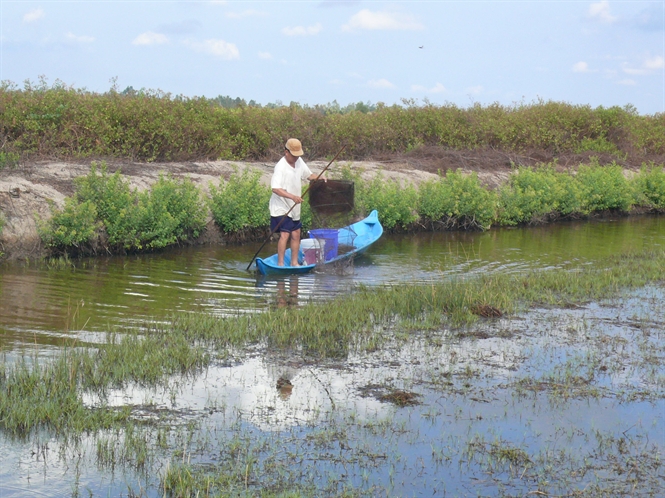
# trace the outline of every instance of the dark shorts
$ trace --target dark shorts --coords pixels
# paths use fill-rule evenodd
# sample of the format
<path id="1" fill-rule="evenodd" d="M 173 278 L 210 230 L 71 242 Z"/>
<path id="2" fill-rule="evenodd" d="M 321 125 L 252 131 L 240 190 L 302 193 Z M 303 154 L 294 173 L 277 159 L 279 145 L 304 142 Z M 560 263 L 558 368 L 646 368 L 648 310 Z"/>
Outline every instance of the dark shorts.
<path id="1" fill-rule="evenodd" d="M 271 217 L 271 221 L 270 225 L 271 231 L 275 233 L 284 232 L 292 232 L 298 230 L 302 228 L 302 224 L 301 220 L 295 221 L 286 216 Z M 283 218 L 284 221 L 280 223 Z"/>

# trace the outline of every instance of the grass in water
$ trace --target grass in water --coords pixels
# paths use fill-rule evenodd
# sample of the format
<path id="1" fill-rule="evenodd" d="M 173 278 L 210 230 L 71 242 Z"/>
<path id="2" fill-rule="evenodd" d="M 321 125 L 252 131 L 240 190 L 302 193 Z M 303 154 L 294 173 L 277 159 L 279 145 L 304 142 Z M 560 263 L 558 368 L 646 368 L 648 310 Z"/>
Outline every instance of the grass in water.
<path id="1" fill-rule="evenodd" d="M 96 347 L 67 349 L 54 360 L 47 363 L 23 360 L 13 365 L 3 364 L 0 370 L 0 425 L 12 433 L 27 433 L 36 428 L 81 431 L 104 427 L 126 420 L 127 414 L 104 408 L 89 411 L 80 402 L 80 393 L 90 391 L 98 393 L 133 382 L 143 385 L 156 385 L 174 374 L 190 375 L 209 364 L 212 350 L 224 355 L 228 348 L 262 343 L 269 347 L 300 348 L 305 355 L 321 358 L 346 356 L 351 350 L 376 349 L 387 334 L 401 330 L 434 329 L 447 325 L 464 328 L 479 319 L 474 310 L 484 306 L 508 314 L 535 305 L 563 306 L 569 303 L 609 297 L 623 290 L 662 280 L 665 273 L 665 251 L 649 251 L 612 257 L 589 267 L 505 275 L 493 275 L 476 278 L 446 280 L 428 285 L 401 285 L 386 289 L 361 288 L 351 296 L 341 297 L 323 304 L 309 304 L 297 309 L 269 311 L 248 316 L 220 318 L 204 314 L 178 314 L 167 324 L 153 324 L 141 333 L 109 334 L 107 343 Z"/>

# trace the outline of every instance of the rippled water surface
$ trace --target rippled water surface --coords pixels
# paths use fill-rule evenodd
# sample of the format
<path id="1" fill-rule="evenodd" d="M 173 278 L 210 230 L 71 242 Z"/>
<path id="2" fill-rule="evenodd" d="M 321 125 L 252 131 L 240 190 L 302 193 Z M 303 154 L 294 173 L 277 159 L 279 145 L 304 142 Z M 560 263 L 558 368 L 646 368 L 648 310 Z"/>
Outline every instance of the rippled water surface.
<path id="1" fill-rule="evenodd" d="M 239 362 L 217 361 L 197 374 L 170 377 L 151 386 L 128 384 L 80 394 L 88 407 L 104 405 L 129 409 L 149 447 L 151 459 L 145 468 L 136 465 L 131 453 L 124 461 L 125 431 L 99 431 L 69 440 L 45 430 L 17 438 L 0 431 L 0 498 L 82 496 L 164 496 L 161 480 L 171 465 L 183 462 L 214 473 L 235 462 L 247 485 L 250 466 L 257 489 L 280 477 L 287 489 L 310 486 L 322 496 L 337 496 L 346 488 L 361 496 L 567 496 L 577 492 L 591 496 L 633 496 L 638 482 L 643 496 L 660 496 L 665 480 L 662 470 L 665 425 L 663 287 L 655 284 L 604 302 L 590 302 L 564 309 L 533 309 L 523 315 L 479 322 L 468 338 L 448 331 L 389 339 L 381 349 L 351 352 L 344 358 L 314 362 L 293 350 L 251 349 Z M 385 236 L 363 257 L 341 272 L 261 279 L 245 268 L 259 246 L 199 247 L 138 256 L 89 259 L 66 265 L 6 265 L 0 269 L 0 348 L 9 364 L 13 357 L 52 356 L 75 339 L 103 342 L 109 326 L 140 324 L 143 320 L 163 318 L 176 311 L 205 311 L 220 315 L 328 299 L 360 285 L 383 286 L 491 272 L 535 271 L 588 264 L 610 255 L 665 247 L 665 217 L 636 217 L 474 233 L 431 233 Z M 392 389 L 407 390 L 417 398 L 415 406 L 397 407 L 380 398 Z M 109 465 L 102 447 L 116 451 Z"/>
<path id="2" fill-rule="evenodd" d="M 453 232 L 386 235 L 350 268 L 340 272 L 276 278 L 261 278 L 245 268 L 260 245 L 195 247 L 146 255 L 75 260 L 71 266 L 55 265 L 50 269 L 40 265 L 8 264 L 0 269 L 0 347 L 4 350 L 19 349 L 28 344 L 61 346 L 66 339 L 92 333 L 87 339 L 94 340 L 94 332 L 107 330 L 110 325 L 139 323 L 146 319 L 160 319 L 175 311 L 205 311 L 220 315 L 254 310 L 285 302 L 292 304 L 324 299 L 349 290 L 359 284 L 374 286 L 391 285 L 406 282 L 425 282 L 455 275 L 494 271 L 539 270 L 581 261 L 592 264 L 595 259 L 616 253 L 665 246 L 665 217 L 634 217 L 599 221 L 562 223 L 542 227 L 492 230 L 484 233 Z M 260 256 L 268 256 L 275 249 L 267 245 Z"/>

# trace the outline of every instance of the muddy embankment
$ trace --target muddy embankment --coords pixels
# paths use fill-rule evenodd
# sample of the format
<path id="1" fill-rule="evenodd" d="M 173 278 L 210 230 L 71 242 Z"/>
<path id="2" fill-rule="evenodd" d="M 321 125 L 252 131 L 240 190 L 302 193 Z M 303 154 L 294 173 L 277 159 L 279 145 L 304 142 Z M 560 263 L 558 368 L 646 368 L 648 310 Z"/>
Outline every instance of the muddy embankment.
<path id="1" fill-rule="evenodd" d="M 0 208 L 5 224 L 0 240 L 0 249 L 3 259 L 39 258 L 45 254 L 37 230 L 37 219 L 45 219 L 50 216 L 52 204 L 62 208 L 65 198 L 74 194 L 74 179 L 89 172 L 92 160 L 75 162 L 42 160 L 23 164 L 14 169 L 0 170 Z M 337 161 L 329 170 L 331 175 L 345 165 L 362 172 L 363 177 L 369 178 L 380 171 L 384 177 L 415 185 L 435 177 L 440 172 L 460 169 L 467 173 L 476 172 L 484 185 L 494 188 L 506 180 L 516 165 L 532 166 L 556 160 L 557 167 L 563 170 L 575 170 L 578 166 L 589 162 L 591 153 L 558 156 L 538 151 L 519 155 L 495 150 L 470 150 L 462 151 L 437 148 L 423 148 L 406 154 L 378 158 L 372 161 Z M 226 179 L 234 172 L 250 168 L 261 172 L 263 182 L 268 186 L 275 162 L 214 161 L 174 163 L 137 163 L 107 159 L 108 170 L 112 173 L 119 169 L 136 189 L 148 188 L 162 174 L 170 174 L 176 177 L 188 177 L 207 191 L 211 182 L 217 185 L 222 177 Z M 646 159 L 661 164 L 665 163 L 664 156 L 655 158 L 627 158 L 619 162 L 627 171 L 636 171 Z M 224 239 L 210 219 L 206 232 L 198 242 L 203 243 L 225 243 Z M 314 172 L 319 172 L 328 162 L 319 160 L 306 161 Z M 600 164 L 614 161 L 615 157 L 599 155 Z"/>

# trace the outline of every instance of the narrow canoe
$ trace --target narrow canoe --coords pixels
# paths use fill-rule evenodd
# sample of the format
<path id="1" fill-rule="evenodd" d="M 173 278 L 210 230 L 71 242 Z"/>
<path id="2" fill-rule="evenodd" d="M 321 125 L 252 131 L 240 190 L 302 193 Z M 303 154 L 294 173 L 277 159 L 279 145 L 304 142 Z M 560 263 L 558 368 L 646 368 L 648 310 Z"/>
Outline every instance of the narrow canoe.
<path id="1" fill-rule="evenodd" d="M 383 235 L 383 228 L 378 219 L 378 213 L 375 209 L 365 219 L 338 230 L 338 247 L 352 248 L 321 264 L 326 265 L 355 257 L 363 253 Z M 278 256 L 275 254 L 264 259 L 256 258 L 256 266 L 259 273 L 263 275 L 274 274 L 292 274 L 307 273 L 315 268 L 318 264 L 305 264 L 301 266 L 277 266 Z M 301 249 L 299 253 L 299 262 L 304 263 L 305 256 Z M 290 249 L 286 250 L 285 261 L 290 261 Z"/>

